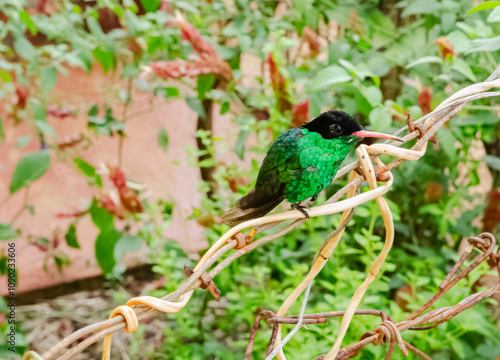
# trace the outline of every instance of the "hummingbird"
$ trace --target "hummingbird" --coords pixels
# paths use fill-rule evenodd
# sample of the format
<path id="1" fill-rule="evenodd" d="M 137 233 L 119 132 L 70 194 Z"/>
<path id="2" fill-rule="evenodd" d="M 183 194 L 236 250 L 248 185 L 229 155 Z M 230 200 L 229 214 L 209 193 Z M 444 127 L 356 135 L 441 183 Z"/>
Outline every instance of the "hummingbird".
<path id="1" fill-rule="evenodd" d="M 335 176 L 345 158 L 361 139 L 367 137 L 388 139 L 402 141 L 399 137 L 386 134 L 363 130 L 353 117 L 343 111 L 327 111 L 311 121 L 283 133 L 273 142 L 264 159 L 260 168 L 255 186 L 251 191 L 236 202 L 235 207 L 229 210 L 221 219 L 227 224 L 233 226 L 245 221 L 266 215 L 284 200 L 291 202 L 291 207 L 303 213 L 305 217 L 309 217 L 305 207 L 300 203 L 309 198 L 314 202 L 319 193 L 328 186 Z"/>

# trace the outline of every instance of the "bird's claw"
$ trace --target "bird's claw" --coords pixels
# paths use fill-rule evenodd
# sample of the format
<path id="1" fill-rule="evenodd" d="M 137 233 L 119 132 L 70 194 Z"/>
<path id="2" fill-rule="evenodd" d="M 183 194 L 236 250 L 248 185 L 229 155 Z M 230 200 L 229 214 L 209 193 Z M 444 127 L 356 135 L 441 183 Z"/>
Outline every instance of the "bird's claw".
<path id="1" fill-rule="evenodd" d="M 306 210 L 307 208 L 298 203 L 293 203 L 295 204 L 291 204 L 291 208 L 297 210 L 302 213 L 305 217 L 305 218 L 309 219 L 310 217 Z"/>

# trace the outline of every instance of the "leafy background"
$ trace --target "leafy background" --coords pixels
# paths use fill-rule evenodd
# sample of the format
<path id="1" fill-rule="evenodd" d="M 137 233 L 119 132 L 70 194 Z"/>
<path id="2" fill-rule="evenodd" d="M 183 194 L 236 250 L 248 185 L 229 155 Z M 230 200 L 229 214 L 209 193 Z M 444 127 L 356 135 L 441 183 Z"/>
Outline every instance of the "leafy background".
<path id="1" fill-rule="evenodd" d="M 117 73 L 126 85 L 115 93 L 115 101 L 126 109 L 133 101 L 132 88 L 170 100 L 181 99 L 198 115 L 196 147 L 186 147 L 190 165 L 200 170 L 201 207 L 192 209 L 191 217 L 204 226 L 207 240 L 213 243 L 228 227 L 220 223 L 220 214 L 251 188 L 263 155 L 276 136 L 329 108 L 337 108 L 354 115 L 363 125 L 376 131 L 392 132 L 403 125 L 408 114 L 418 119 L 455 91 L 486 78 L 500 62 L 500 9 L 494 1 L 474 7 L 473 1 L 343 1 L 317 0 L 271 1 L 222 0 L 204 1 L 37 1 L 0 0 L 0 70 L 2 109 L 0 125 L 0 140 L 4 138 L 7 125 L 27 124 L 32 135 L 17 138 L 18 148 L 36 138 L 40 150 L 26 153 L 14 169 L 7 196 L 25 191 L 59 161 L 69 156 L 95 195 L 85 208 L 63 216 L 71 219 L 63 240 L 22 233 L 15 221 L 25 210 L 37 215 L 27 200 L 15 215 L 0 225 L 0 240 L 28 241 L 42 251 L 49 267 L 55 264 L 62 272 L 69 261 L 64 249 L 80 247 L 76 232 L 79 220 L 89 215 L 99 232 L 95 241 L 96 259 L 107 279 L 109 310 L 126 299 L 123 255 L 143 248 L 160 282 L 142 291 L 158 297 L 176 288 L 184 278 L 183 265 L 194 265 L 198 254 L 186 253 L 177 243 L 161 236 L 176 205 L 164 199 L 145 199 L 143 188 L 131 186 L 135 174 L 123 174 L 121 156 L 103 170 L 70 149 L 92 137 L 112 137 L 120 148 L 127 133 L 126 111 L 117 115 L 110 104 L 53 104 L 50 96 L 59 76 L 65 76 L 71 66 L 90 73 L 100 66 L 104 72 Z M 419 162 L 404 164 L 395 171 L 395 183 L 388 197 L 395 220 L 396 243 L 378 279 L 368 291 L 360 307 L 384 310 L 398 320 L 430 298 L 456 259 L 464 238 L 485 231 L 496 232 L 500 218 L 498 101 L 492 97 L 468 106 L 437 134 L 438 142 Z M 238 260 L 216 278 L 223 297 L 219 305 L 199 291 L 185 311 L 162 317 L 160 341 L 147 331 L 147 323 L 126 342 L 131 359 L 240 359 L 244 352 L 250 327 L 258 310 L 276 310 L 302 278 L 323 238 L 339 223 L 338 215 L 309 220 L 304 226 Z M 358 208 L 351 227 L 314 284 L 307 311 L 318 312 L 344 308 L 382 246 L 383 225 L 376 206 L 370 202 Z M 489 300 L 431 331 L 404 334 L 405 339 L 436 359 L 492 359 L 500 354 L 497 300 Z M 300 331 L 285 348 L 295 358 L 310 358 L 328 351 L 340 323 L 335 320 Z M 62 120 L 82 105 L 87 108 L 87 129 L 80 139 L 60 140 L 46 116 Z M 485 264 L 446 296 L 438 306 L 455 303 L 488 283 L 490 271 Z M 222 113 L 230 115 L 239 132 L 238 139 L 213 138 L 211 129 Z M 355 318 L 344 343 L 351 343 L 379 324 L 379 319 Z M 39 345 L 27 342 L 35 331 L 28 320 L 19 323 L 18 354 Z M 256 338 L 254 358 L 262 358 L 271 331 L 264 326 Z M 232 152 L 252 165 L 247 169 L 219 161 L 222 152 Z M 243 60 L 251 55 L 262 67 L 259 75 L 246 75 Z M 362 351 L 363 359 L 382 358 L 383 348 L 371 346 Z M 160 127 L 156 141 L 167 152 L 170 133 Z M 319 203 L 341 187 L 345 179 L 328 186 Z M 103 176 L 111 179 L 114 196 L 103 187 Z M 1 337 L 0 357 L 12 357 Z M 0 271 L 6 274 L 6 257 L 2 255 Z M 1 330 L 8 332 L 4 316 Z M 83 355 L 90 358 L 97 347 Z M 77 328 L 82 320 L 73 319 Z M 0 310 L 8 312 L 2 301 Z"/>

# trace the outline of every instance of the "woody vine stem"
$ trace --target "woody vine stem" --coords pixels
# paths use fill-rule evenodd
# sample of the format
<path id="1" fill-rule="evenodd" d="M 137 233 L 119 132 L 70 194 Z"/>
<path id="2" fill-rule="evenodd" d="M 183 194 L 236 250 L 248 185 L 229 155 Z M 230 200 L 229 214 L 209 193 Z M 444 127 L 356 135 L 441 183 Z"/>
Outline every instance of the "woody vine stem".
<path id="1" fill-rule="evenodd" d="M 388 320 L 383 322 L 377 334 L 369 336 L 353 346 L 349 346 L 341 350 L 342 342 L 353 316 L 361 312 L 357 308 L 366 290 L 376 277 L 393 243 L 394 231 L 391 212 L 383 195 L 389 191 L 393 182 L 391 170 L 408 160 L 415 161 L 424 155 L 428 141 L 443 124 L 454 116 L 472 100 L 500 95 L 500 91 L 488 91 L 494 88 L 500 88 L 500 64 L 486 81 L 462 89 L 443 102 L 432 112 L 416 121 L 401 129 L 396 135 L 410 128 L 410 132 L 402 139 L 406 142 L 419 138 L 409 150 L 390 144 L 361 145 L 357 150 L 358 160 L 338 171 L 337 178 L 350 172 L 349 183 L 322 205 L 308 210 L 310 217 L 321 216 L 343 212 L 339 229 L 329 235 L 319 250 L 308 274 L 302 282 L 289 296 L 276 314 L 276 319 L 286 318 L 286 312 L 321 270 L 333 253 L 342 236 L 356 206 L 374 199 L 381 211 L 386 231 L 384 247 L 372 266 L 364 281 L 354 294 L 346 310 L 342 312 L 342 323 L 331 350 L 321 358 L 327 360 L 342 358 L 349 351 L 353 351 L 369 343 L 381 343 L 390 338 L 389 359 L 397 341 L 404 354 L 409 349 L 424 359 L 430 358 L 402 340 L 399 332 L 420 324 L 448 320 L 435 310 L 397 324 Z M 109 319 L 78 330 L 48 350 L 41 356 L 33 352 L 26 353 L 24 359 L 47 360 L 51 359 L 68 360 L 103 337 L 103 359 L 110 359 L 111 334 L 123 329 L 127 332 L 137 331 L 139 321 L 155 316 L 158 312 L 175 313 L 186 307 L 196 287 L 207 288 L 213 278 L 233 261 L 252 250 L 284 235 L 305 222 L 304 215 L 296 209 L 251 220 L 234 227 L 224 234 L 206 253 L 198 263 L 192 275 L 175 291 L 160 299 L 148 296 L 134 298 L 114 310 Z M 281 343 L 281 322 L 275 321 L 275 340 L 272 346 L 279 360 L 286 360 Z M 469 307 L 498 291 L 499 284 L 485 292 L 476 294 L 466 299 Z M 257 233 L 286 221 L 293 220 L 287 227 L 274 233 L 255 240 Z M 484 259 L 489 256 L 498 264 L 498 258 L 493 253 L 494 239 L 490 243 L 481 245 L 484 250 Z M 457 314 L 466 308 L 461 302 L 454 307 L 446 308 L 447 314 Z M 382 154 L 398 158 L 387 165 L 378 158 Z M 366 180 L 371 190 L 358 194 L 361 183 Z M 60 352 L 82 337 L 86 339 L 57 357 Z M 236 249 L 207 273 L 208 269 L 232 249 Z M 307 320 L 302 310 L 296 325 Z M 458 275 L 447 285 L 447 290 L 460 279 Z M 240 232 L 250 228 L 250 232 L 244 235 Z M 346 200 L 339 200 L 346 194 Z"/>

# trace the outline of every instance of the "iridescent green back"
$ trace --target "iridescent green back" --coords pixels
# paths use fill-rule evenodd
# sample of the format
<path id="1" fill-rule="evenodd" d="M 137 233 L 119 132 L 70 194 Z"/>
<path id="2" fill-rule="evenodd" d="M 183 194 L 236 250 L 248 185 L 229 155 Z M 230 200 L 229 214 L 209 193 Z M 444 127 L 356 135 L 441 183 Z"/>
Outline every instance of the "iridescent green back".
<path id="1" fill-rule="evenodd" d="M 337 139 L 324 139 L 319 133 L 299 128 L 294 128 L 280 135 L 273 144 L 263 162 L 257 181 L 256 188 L 269 194 L 281 193 L 290 203 L 299 202 L 311 197 L 323 190 L 333 179 L 343 161 L 348 154 L 352 146 L 356 144 L 357 138 L 353 136 L 342 137 Z"/>

